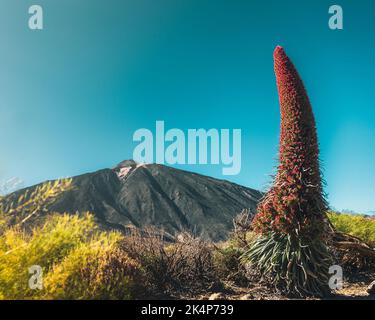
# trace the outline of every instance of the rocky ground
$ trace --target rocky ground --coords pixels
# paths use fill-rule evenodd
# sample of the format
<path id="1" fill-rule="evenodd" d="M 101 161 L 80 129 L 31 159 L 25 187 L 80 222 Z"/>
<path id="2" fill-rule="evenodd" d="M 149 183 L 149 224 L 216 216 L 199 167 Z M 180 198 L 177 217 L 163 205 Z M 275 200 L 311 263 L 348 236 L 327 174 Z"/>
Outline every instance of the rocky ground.
<path id="1" fill-rule="evenodd" d="M 248 288 L 232 287 L 232 292 L 223 292 L 213 293 L 209 295 L 204 295 L 197 297 L 197 299 L 206 300 L 289 300 L 293 298 L 285 296 L 279 295 L 273 292 L 265 287 L 259 286 L 255 286 L 252 288 Z M 368 284 L 362 283 L 356 283 L 354 284 L 348 284 L 341 290 L 337 292 L 330 297 L 325 299 L 332 300 L 375 300 L 375 294 L 371 294 L 367 293 Z"/>
<path id="2" fill-rule="evenodd" d="M 294 298 L 281 295 L 277 293 L 271 288 L 263 285 L 257 284 L 250 287 L 239 287 L 227 282 L 227 290 L 225 291 L 202 295 L 195 298 L 205 300 L 289 300 Z M 336 292 L 330 297 L 324 298 L 330 300 L 375 300 L 375 272 L 359 272 L 354 276 L 352 275 L 344 281 L 344 288 L 341 290 Z"/>

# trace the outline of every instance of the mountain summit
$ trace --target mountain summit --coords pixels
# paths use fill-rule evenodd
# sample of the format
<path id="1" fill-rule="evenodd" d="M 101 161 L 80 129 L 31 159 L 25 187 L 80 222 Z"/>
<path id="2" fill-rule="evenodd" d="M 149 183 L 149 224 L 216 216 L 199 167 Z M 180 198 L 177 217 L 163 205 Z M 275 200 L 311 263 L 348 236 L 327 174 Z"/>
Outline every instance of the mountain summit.
<path id="1" fill-rule="evenodd" d="M 127 160 L 122 162 L 114 168 L 81 175 L 72 178 L 73 188 L 61 194 L 49 208 L 54 211 L 71 213 L 88 211 L 94 214 L 101 225 L 111 228 L 124 229 L 131 226 L 142 228 L 150 225 L 162 229 L 171 234 L 181 231 L 189 231 L 215 241 L 225 239 L 232 227 L 233 218 L 245 208 L 254 209 L 262 195 L 261 192 L 226 181 L 213 178 L 156 164 L 138 164 L 132 160 Z M 24 193 L 28 189 L 24 189 L 16 193 Z"/>

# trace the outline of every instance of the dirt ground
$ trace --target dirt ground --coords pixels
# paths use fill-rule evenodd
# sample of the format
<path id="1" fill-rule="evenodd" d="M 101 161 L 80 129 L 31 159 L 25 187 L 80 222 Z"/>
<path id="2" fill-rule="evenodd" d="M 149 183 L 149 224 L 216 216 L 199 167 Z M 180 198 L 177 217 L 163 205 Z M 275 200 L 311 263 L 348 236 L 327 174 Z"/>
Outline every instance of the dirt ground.
<path id="1" fill-rule="evenodd" d="M 272 289 L 260 284 L 255 284 L 250 287 L 239 287 L 227 282 L 225 291 L 209 294 L 202 295 L 196 298 L 198 299 L 207 300 L 287 300 L 294 299 L 289 297 L 278 294 Z M 367 293 L 367 288 L 375 279 L 375 271 L 373 272 L 363 272 L 353 273 L 348 279 L 344 279 L 344 286 L 342 290 L 333 293 L 331 297 L 324 298 L 330 300 L 375 300 L 375 294 L 371 295 Z M 313 297 L 308 299 L 314 299 Z"/>
<path id="2" fill-rule="evenodd" d="M 260 287 L 246 288 L 234 288 L 233 292 L 227 293 L 220 292 L 207 295 L 203 295 L 196 298 L 199 300 L 287 300 L 294 299 L 286 296 L 279 295 L 266 288 L 259 286 Z M 375 295 L 370 295 L 366 292 L 368 285 L 361 283 L 356 284 L 349 284 L 343 289 L 335 293 L 330 297 L 324 299 L 331 300 L 375 300 Z M 309 300 L 314 300 L 314 298 L 309 298 Z"/>

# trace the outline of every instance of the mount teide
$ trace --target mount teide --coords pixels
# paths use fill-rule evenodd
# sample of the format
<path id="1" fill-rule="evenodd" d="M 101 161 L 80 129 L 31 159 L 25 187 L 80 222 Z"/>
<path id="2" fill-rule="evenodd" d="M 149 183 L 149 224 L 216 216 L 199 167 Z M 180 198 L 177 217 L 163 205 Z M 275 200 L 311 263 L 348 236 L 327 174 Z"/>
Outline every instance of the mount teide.
<path id="1" fill-rule="evenodd" d="M 95 172 L 73 177 L 72 182 L 73 188 L 61 194 L 50 207 L 51 211 L 72 213 L 89 211 L 94 214 L 101 225 L 111 228 L 124 229 L 132 225 L 140 228 L 151 225 L 162 229 L 171 234 L 181 231 L 191 231 L 198 235 L 217 241 L 226 238 L 232 227 L 233 218 L 245 208 L 254 209 L 262 195 L 261 192 L 222 180 L 217 179 L 156 164 L 140 165 L 131 160 L 125 160 L 113 169 L 105 169 Z M 24 193 L 27 189 L 14 193 L 18 195 Z"/>

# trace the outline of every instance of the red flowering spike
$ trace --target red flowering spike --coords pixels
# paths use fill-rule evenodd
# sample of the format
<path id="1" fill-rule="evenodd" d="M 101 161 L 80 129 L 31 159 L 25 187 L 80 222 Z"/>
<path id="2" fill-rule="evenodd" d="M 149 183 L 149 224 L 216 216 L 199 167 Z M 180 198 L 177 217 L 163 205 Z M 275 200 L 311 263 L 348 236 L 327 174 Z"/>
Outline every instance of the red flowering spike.
<path id="1" fill-rule="evenodd" d="M 275 71 L 279 96 L 281 116 L 281 126 L 278 171 L 272 187 L 258 206 L 258 211 L 253 223 L 256 231 L 260 233 L 271 231 L 286 233 L 296 233 L 314 236 L 319 236 L 322 230 L 321 226 L 323 222 L 327 205 L 323 192 L 321 174 L 319 166 L 319 151 L 314 117 L 309 99 L 307 95 L 302 81 L 296 69 L 281 46 L 277 46 L 274 52 Z"/>

